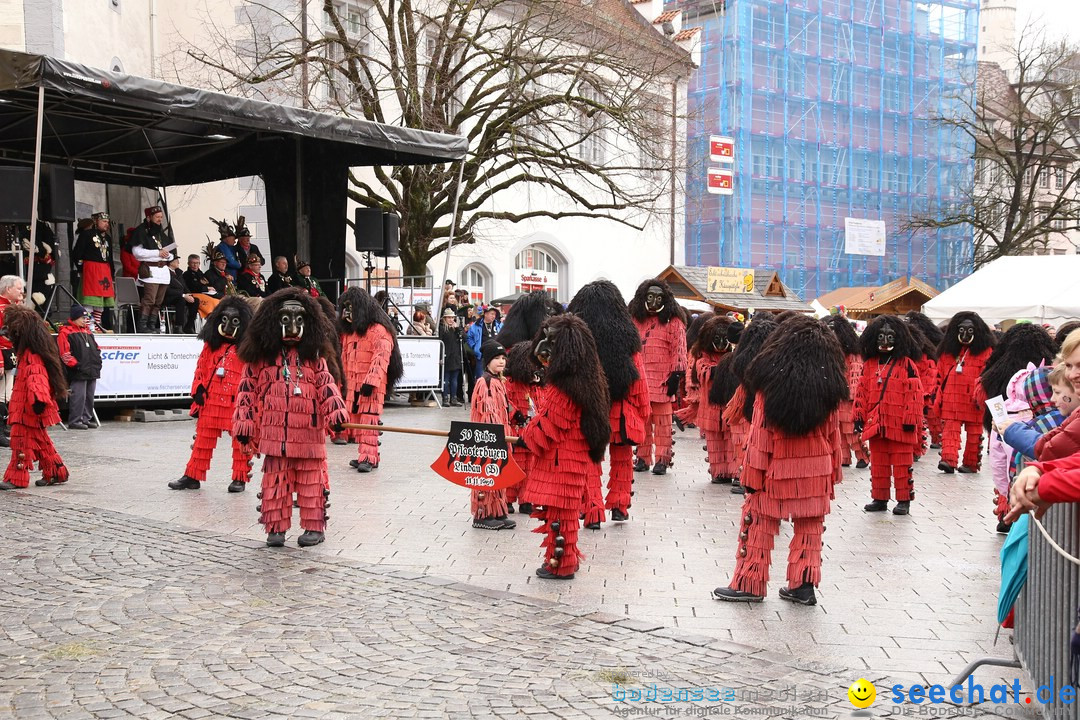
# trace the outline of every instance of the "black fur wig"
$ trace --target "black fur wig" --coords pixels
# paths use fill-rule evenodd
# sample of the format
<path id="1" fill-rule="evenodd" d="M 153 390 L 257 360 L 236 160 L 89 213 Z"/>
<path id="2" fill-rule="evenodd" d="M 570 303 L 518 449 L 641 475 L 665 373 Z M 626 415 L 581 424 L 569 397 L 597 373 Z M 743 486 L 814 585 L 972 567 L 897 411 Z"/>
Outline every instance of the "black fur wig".
<path id="1" fill-rule="evenodd" d="M 39 356 L 45 366 L 53 399 L 60 400 L 68 396 L 68 385 L 64 366 L 60 359 L 57 344 L 44 321 L 36 312 L 24 306 L 12 304 L 7 306 L 3 312 L 3 325 L 12 343 L 16 357 L 25 351 L 29 351 Z"/>
<path id="2" fill-rule="evenodd" d="M 549 339 L 552 345 L 551 362 L 547 367 L 545 376 L 546 384 L 557 388 L 568 396 L 581 412 L 581 429 L 589 448 L 589 457 L 596 462 L 602 461 L 611 433 L 609 417 L 611 405 L 610 398 L 593 337 L 584 321 L 570 314 L 565 314 L 547 319 L 543 326 L 549 330 Z M 535 351 L 536 340 L 532 344 Z"/>
<path id="3" fill-rule="evenodd" d="M 533 353 L 531 343 L 518 343 L 508 350 L 504 375 L 514 381 L 527 385 L 535 384 L 537 376 L 543 376 L 542 367 L 537 361 Z"/>
<path id="4" fill-rule="evenodd" d="M 764 394 L 765 420 L 788 435 L 805 435 L 821 425 L 843 400 L 849 399 L 849 389 L 844 355 L 836 336 L 823 322 L 808 316 L 787 319 L 763 346 L 746 371 L 747 392 Z"/>
<path id="5" fill-rule="evenodd" d="M 937 360 L 937 345 L 928 338 L 919 326 L 914 324 L 909 321 L 906 326 L 912 337 L 915 346 L 919 348 L 920 352 L 920 357 L 928 357 L 935 361 Z"/>
<path id="6" fill-rule="evenodd" d="M 1030 323 L 1015 324 L 1004 335 L 1000 343 L 995 347 L 980 376 L 980 382 L 988 399 L 998 395 L 1005 396 L 1009 381 L 1015 373 L 1027 367 L 1029 363 L 1038 366 L 1043 363 L 1048 366 L 1052 364 L 1058 348 L 1045 329 L 1038 325 Z M 984 427 L 989 428 L 991 419 L 988 409 L 984 414 Z"/>
<path id="7" fill-rule="evenodd" d="M 1056 331 L 1055 341 L 1059 349 L 1067 337 L 1071 332 L 1080 328 L 1080 320 L 1073 320 L 1062 324 Z"/>
<path id="8" fill-rule="evenodd" d="M 213 350 L 220 348 L 226 341 L 217 330 L 225 310 L 230 308 L 236 311 L 241 321 L 237 336 L 234 341 L 237 345 L 241 342 L 252 320 L 254 313 L 251 303 L 240 296 L 233 295 L 222 298 L 205 320 L 204 324 L 197 337 Z"/>
<path id="9" fill-rule="evenodd" d="M 515 301 L 507 313 L 501 329 L 495 338 L 508 350 L 520 342 L 531 343 L 542 325 L 548 317 L 561 314 L 563 310 L 562 306 L 546 292 L 534 291 Z"/>
<path id="10" fill-rule="evenodd" d="M 975 334 L 972 343 L 967 347 L 970 353 L 977 355 L 996 344 L 993 334 L 988 326 L 977 313 L 970 311 L 961 311 L 952 317 L 944 333 L 944 337 L 938 347 L 938 357 L 946 353 L 958 357 L 964 346 L 958 340 L 958 329 L 961 322 L 965 320 L 970 320 L 974 323 Z"/>
<path id="11" fill-rule="evenodd" d="M 326 357 L 328 368 L 344 398 L 347 391 L 347 379 L 345 374 L 341 357 L 341 343 L 338 328 L 336 305 L 321 293 L 316 299 L 328 321 L 332 332 L 332 344 L 336 352 Z"/>
<path id="12" fill-rule="evenodd" d="M 640 377 L 633 358 L 642 348 L 640 336 L 632 320 L 618 288 L 609 280 L 598 280 L 583 286 L 568 305 L 567 311 L 583 320 L 592 333 L 602 368 L 607 379 L 611 403 L 625 399 L 628 395 L 632 384 Z"/>
<path id="13" fill-rule="evenodd" d="M 309 361 L 332 356 L 336 351 L 333 345 L 333 330 L 319 303 L 308 293 L 298 288 L 283 288 L 261 302 L 238 349 L 239 358 L 248 364 L 272 364 L 278 362 L 283 349 L 281 338 L 282 333 L 279 317 L 280 310 L 286 301 L 294 301 L 303 305 L 307 317 L 302 338 L 296 347 L 302 359 Z"/>
<path id="14" fill-rule="evenodd" d="M 686 329 L 686 339 L 688 351 L 694 346 L 700 333 L 702 327 L 710 318 L 715 317 L 715 313 L 708 311 L 699 314 L 690 320 Z"/>
<path id="15" fill-rule="evenodd" d="M 845 355 L 861 355 L 860 341 L 851 322 L 845 317 L 838 315 L 831 315 L 822 320 L 835 334 Z"/>
<path id="16" fill-rule="evenodd" d="M 905 317 L 910 326 L 918 327 L 925 337 L 933 344 L 935 348 L 940 345 L 944 337 L 944 333 L 928 316 L 921 312 L 913 310 L 906 313 Z M 933 356 L 936 357 L 936 351 Z"/>
<path id="17" fill-rule="evenodd" d="M 686 323 L 685 313 L 677 303 L 669 286 L 665 281 L 656 278 L 643 281 L 638 287 L 628 306 L 631 316 L 638 321 L 642 321 L 649 317 L 650 313 L 646 310 L 645 303 L 648 287 L 653 286 L 661 287 L 664 297 L 664 307 L 658 315 L 660 322 L 665 324 L 675 317 Z"/>
<path id="18" fill-rule="evenodd" d="M 770 336 L 779 325 L 772 316 L 764 312 L 755 316 L 750 323 L 744 330 L 734 353 L 730 367 L 737 385 L 745 382 L 747 368 L 756 356 Z M 752 420 L 753 402 L 753 394 L 748 392 L 743 409 L 744 418 L 748 421 Z M 714 378 L 714 382 L 723 382 L 718 373 Z M 710 393 L 710 401 L 712 397 L 712 387 Z M 718 390 L 718 397 L 722 391 Z"/>
<path id="19" fill-rule="evenodd" d="M 710 404 L 721 406 L 726 405 L 738 388 L 739 382 L 732 369 L 734 358 L 734 353 L 726 353 L 712 370 L 708 399 Z"/>
<path id="20" fill-rule="evenodd" d="M 864 330 L 860 338 L 863 359 L 868 359 L 879 356 L 878 345 L 878 335 L 880 330 L 885 324 L 889 324 L 895 332 L 895 343 L 892 355 L 894 358 L 907 357 L 915 361 L 922 360 L 922 350 L 917 344 L 906 323 L 897 316 L 889 315 L 882 315 L 873 319 Z"/>
<path id="21" fill-rule="evenodd" d="M 386 389 L 388 393 L 401 377 L 404 370 L 397 339 L 397 329 L 378 301 L 361 288 L 350 286 L 339 296 L 336 308 L 336 338 L 350 333 L 363 335 L 373 323 L 381 324 L 392 338 L 393 346 L 387 372 L 387 382 Z M 350 302 L 352 310 L 352 322 L 346 322 L 340 314 L 346 302 Z"/>
<path id="22" fill-rule="evenodd" d="M 693 357 L 698 358 L 703 352 L 712 352 L 712 341 L 718 331 L 726 341 L 728 328 L 734 321 L 731 317 L 713 314 L 701 327 L 691 351 Z M 709 378 L 701 378 L 693 377 L 693 381 L 701 383 L 709 382 Z M 692 366 L 690 369 L 692 377 L 697 370 Z"/>

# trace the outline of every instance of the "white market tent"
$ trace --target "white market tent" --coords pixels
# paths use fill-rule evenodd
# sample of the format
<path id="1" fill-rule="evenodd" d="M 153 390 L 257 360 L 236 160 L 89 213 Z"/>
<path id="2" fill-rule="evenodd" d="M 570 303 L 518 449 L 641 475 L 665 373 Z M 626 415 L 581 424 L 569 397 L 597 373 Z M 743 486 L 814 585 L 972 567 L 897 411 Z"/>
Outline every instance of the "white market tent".
<path id="1" fill-rule="evenodd" d="M 1057 325 L 1072 319 L 1080 319 L 1080 255 L 1038 256 L 1005 257 L 995 260 L 927 302 L 922 309 L 935 323 L 946 321 L 959 311 L 969 310 L 977 312 L 989 324 L 1012 320 L 1026 320 Z"/>

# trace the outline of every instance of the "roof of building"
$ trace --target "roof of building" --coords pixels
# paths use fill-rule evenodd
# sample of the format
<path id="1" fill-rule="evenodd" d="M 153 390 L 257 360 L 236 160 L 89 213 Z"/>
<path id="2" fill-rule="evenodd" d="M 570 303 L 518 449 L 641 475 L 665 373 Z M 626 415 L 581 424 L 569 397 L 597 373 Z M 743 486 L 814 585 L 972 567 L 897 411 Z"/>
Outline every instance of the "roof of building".
<path id="1" fill-rule="evenodd" d="M 677 33 L 672 37 L 672 41 L 677 43 L 689 40 L 702 31 L 702 27 L 694 27 L 692 28 L 684 29 Z"/>
<path id="2" fill-rule="evenodd" d="M 871 287 L 853 287 L 839 288 L 819 297 L 818 302 L 826 308 L 843 305 L 849 314 L 863 314 L 870 313 L 911 293 L 920 293 L 927 300 L 937 296 L 940 292 L 914 277 L 902 277 L 883 285 Z"/>
<path id="3" fill-rule="evenodd" d="M 670 266 L 657 276 L 667 281 L 676 297 L 705 301 L 712 305 L 730 309 L 745 310 L 749 308 L 779 312 L 786 310 L 794 310 L 800 312 L 812 312 L 811 306 L 805 302 L 789 287 L 780 280 L 776 271 L 769 269 L 754 269 L 754 291 L 750 293 L 725 293 L 707 292 L 709 267 L 683 266 Z"/>
<path id="4" fill-rule="evenodd" d="M 680 10 L 670 10 L 659 15 L 653 20 L 653 24 L 661 24 L 665 22 L 671 22 L 680 16 L 681 12 Z"/>

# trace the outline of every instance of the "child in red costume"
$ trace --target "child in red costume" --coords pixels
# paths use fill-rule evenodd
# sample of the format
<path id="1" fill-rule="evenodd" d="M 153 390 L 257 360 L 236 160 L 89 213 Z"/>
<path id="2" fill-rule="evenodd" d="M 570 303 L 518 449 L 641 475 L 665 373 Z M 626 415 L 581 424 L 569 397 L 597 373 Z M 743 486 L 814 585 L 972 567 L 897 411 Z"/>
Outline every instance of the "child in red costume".
<path id="1" fill-rule="evenodd" d="M 192 452 L 182 477 L 167 484 L 173 490 L 199 489 L 207 474 L 216 445 L 222 433 L 231 434 L 236 397 L 244 368 L 237 351 L 253 315 L 251 305 L 239 296 L 227 296 L 221 300 L 207 318 L 198 338 L 205 343 L 199 357 L 192 385 L 192 403 L 190 413 L 196 420 L 196 432 L 192 446 Z M 253 456 L 232 436 L 232 480 L 227 490 L 231 493 L 243 492 L 250 479 Z"/>
<path id="2" fill-rule="evenodd" d="M 943 422 L 941 460 L 938 468 L 949 475 L 958 469 L 963 473 L 977 472 L 980 466 L 982 445 L 982 424 L 985 408 L 978 400 L 979 378 L 992 352 L 994 337 L 984 321 L 974 312 L 965 311 L 956 314 L 950 321 L 941 344 L 938 348 L 936 406 Z M 966 437 L 962 464 L 958 468 L 962 430 Z"/>
<path id="3" fill-rule="evenodd" d="M 483 375 L 475 382 L 471 405 L 470 419 L 474 422 L 502 425 L 507 436 L 512 435 L 509 420 L 509 406 L 503 374 L 506 363 L 506 352 L 504 347 L 495 340 L 488 340 L 482 347 Z M 491 530 L 510 529 L 516 527 L 516 523 L 508 518 L 506 490 L 486 490 L 472 489 L 471 494 L 471 509 L 474 528 Z"/>
<path id="4" fill-rule="evenodd" d="M 349 287 L 338 300 L 339 333 L 341 338 L 341 358 L 347 384 L 351 390 L 347 408 L 353 423 L 373 425 L 381 424 L 380 418 L 386 395 L 403 374 L 403 367 L 394 326 L 388 316 L 375 300 L 360 288 Z M 353 430 L 350 434 L 359 442 L 358 457 L 349 464 L 359 472 L 366 474 L 379 465 L 379 432 L 374 430 Z"/>
<path id="5" fill-rule="evenodd" d="M 299 288 L 287 288 L 262 301 L 239 349 L 240 360 L 246 363 L 236 403 L 233 433 L 242 446 L 250 444 L 264 456 L 260 511 L 260 520 L 267 532 L 267 546 L 281 547 L 291 523 L 294 492 L 300 509 L 300 525 L 305 531 L 297 541 L 302 548 L 324 542 L 328 489 L 325 440 L 328 430 L 338 431 L 348 415 L 325 358 L 334 353 L 331 324 L 314 298 Z"/>
<path id="6" fill-rule="evenodd" d="M 57 401 L 67 395 L 68 387 L 56 344 L 39 315 L 24 306 L 11 304 L 4 308 L 1 334 L 13 343 L 17 367 L 8 405 L 8 421 L 11 426 L 10 444 L 11 458 L 0 487 L 0 491 L 28 487 L 30 472 L 37 461 L 43 477 L 35 482 L 38 487 L 66 483 L 69 477 L 68 471 L 45 429 L 60 422 Z"/>
<path id="7" fill-rule="evenodd" d="M 533 412 L 533 408 L 538 405 L 538 390 L 540 386 L 540 371 L 532 353 L 531 342 L 518 342 L 507 354 L 504 380 L 510 413 L 509 434 L 519 437 Z M 530 462 L 530 455 L 526 447 L 514 446 L 513 451 L 514 459 L 525 472 L 526 477 L 519 483 L 506 489 L 507 512 L 514 513 L 513 504 L 520 502 L 527 484 Z M 533 513 L 533 508 L 529 503 L 521 501 L 518 508 L 520 512 L 527 515 Z"/>
<path id="8" fill-rule="evenodd" d="M 739 459 L 731 442 L 731 430 L 723 423 L 721 417 L 724 406 L 710 402 L 709 395 L 717 364 L 731 352 L 728 331 L 734 321 L 727 316 L 713 316 L 702 326 L 691 353 L 696 359 L 687 381 L 687 397 L 689 404 L 685 411 L 684 422 L 690 422 L 691 417 L 705 437 L 710 480 L 715 484 L 729 482 L 737 474 Z"/>
<path id="9" fill-rule="evenodd" d="M 592 335 L 581 318 L 567 314 L 547 320 L 534 342 L 534 353 L 546 370 L 546 386 L 536 414 L 526 427 L 519 441 L 530 449 L 534 459 L 524 500 L 540 507 L 533 514 L 544 522 L 536 531 L 544 534 L 545 562 L 535 573 L 543 579 L 572 579 L 583 556 L 577 548 L 579 517 L 584 505 L 588 479 L 602 459 L 611 433 L 609 419 L 610 399 Z"/>
<path id="10" fill-rule="evenodd" d="M 866 512 L 881 512 L 887 510 L 891 487 L 895 484 L 896 505 L 893 509 L 894 515 L 907 515 L 914 495 L 912 468 L 916 449 L 920 447 L 924 396 L 916 361 L 921 354 L 905 324 L 898 317 L 883 315 L 871 322 L 863 332 L 861 341 L 864 363 L 854 406 L 855 428 L 869 443 L 871 463 L 872 502 L 864 506 Z"/>
<path id="11" fill-rule="evenodd" d="M 838 416 L 839 403 L 848 396 L 846 368 L 837 337 L 819 320 L 799 315 L 781 323 L 749 367 L 744 381 L 747 392 L 755 398 L 750 432 L 741 481 L 746 492 L 735 572 L 729 586 L 714 589 L 714 600 L 760 603 L 766 593 L 773 546 L 782 519 L 792 520 L 794 526 L 787 566 L 788 586 L 779 592 L 781 598 L 804 605 L 816 604 L 815 587 L 820 583 L 823 522 L 830 510 L 835 484 L 841 481 L 841 445 Z"/>
<path id="12" fill-rule="evenodd" d="M 608 280 L 598 280 L 583 286 L 568 306 L 568 311 L 583 320 L 592 333 L 607 384 L 611 406 L 609 414 L 611 433 L 609 440 L 610 469 L 607 497 L 603 496 L 601 485 L 601 469 L 598 464 L 589 479 L 585 523 L 588 529 L 599 529 L 605 518 L 605 509 L 611 510 L 612 520 L 621 522 L 629 519 L 628 510 L 631 503 L 633 476 L 632 446 L 644 440 L 646 421 L 650 413 L 648 390 L 641 358 L 641 344 L 640 337 L 617 287 Z"/>
<path id="13" fill-rule="evenodd" d="M 643 358 L 651 405 L 650 418 L 646 421 L 645 438 L 636 451 L 635 471 L 645 471 L 655 456 L 656 462 L 652 469 L 653 474 L 663 475 L 672 464 L 672 401 L 685 374 L 687 360 L 686 327 L 682 312 L 666 282 L 658 279 L 642 281 L 629 305 L 629 310 L 643 343 Z"/>
<path id="14" fill-rule="evenodd" d="M 858 337 L 851 323 L 846 317 L 839 315 L 831 315 L 823 320 L 836 335 L 844 354 L 851 399 L 840 402 L 839 419 L 843 446 L 842 450 L 843 466 L 850 467 L 852 454 L 856 457 L 858 470 L 869 466 L 869 451 L 854 429 L 854 416 L 853 407 L 863 367 L 863 361 Z"/>

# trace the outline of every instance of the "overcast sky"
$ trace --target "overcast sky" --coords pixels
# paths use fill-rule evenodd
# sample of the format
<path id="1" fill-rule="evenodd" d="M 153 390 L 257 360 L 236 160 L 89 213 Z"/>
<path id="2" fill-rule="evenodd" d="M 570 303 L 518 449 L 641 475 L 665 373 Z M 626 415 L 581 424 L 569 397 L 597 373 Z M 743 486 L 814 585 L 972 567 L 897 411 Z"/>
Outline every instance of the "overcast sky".
<path id="1" fill-rule="evenodd" d="M 1023 29 L 1030 18 L 1032 26 L 1036 27 L 1040 25 L 1046 26 L 1051 34 L 1059 36 L 1064 33 L 1080 42 L 1080 3 L 1075 0 L 1017 0 L 1017 15 L 1018 31 Z"/>

